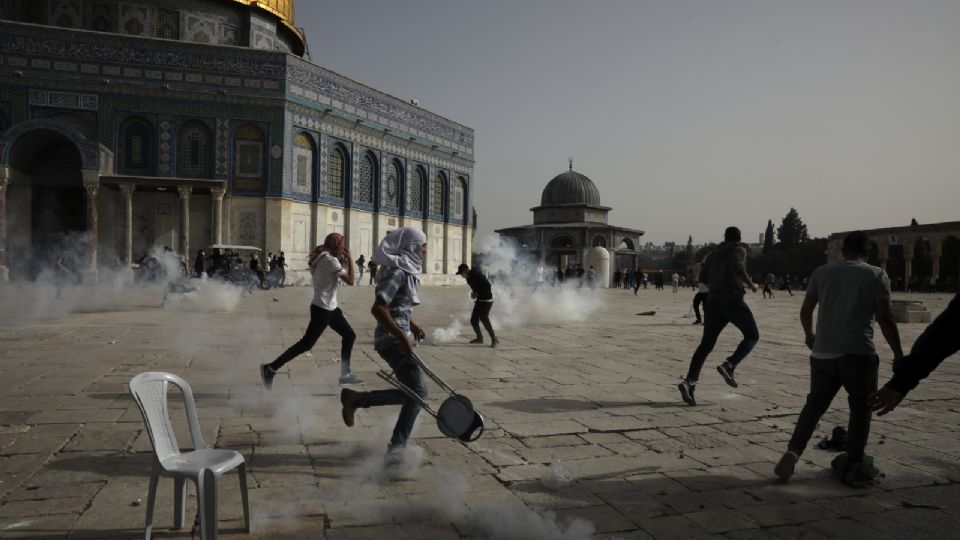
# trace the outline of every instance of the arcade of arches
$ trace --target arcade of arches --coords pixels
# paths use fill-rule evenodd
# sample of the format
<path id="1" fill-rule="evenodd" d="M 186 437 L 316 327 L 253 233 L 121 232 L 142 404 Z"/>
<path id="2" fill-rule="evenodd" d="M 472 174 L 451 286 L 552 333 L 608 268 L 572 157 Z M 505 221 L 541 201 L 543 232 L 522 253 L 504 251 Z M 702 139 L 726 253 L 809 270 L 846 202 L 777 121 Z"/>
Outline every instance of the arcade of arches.
<path id="1" fill-rule="evenodd" d="M 895 290 L 929 291 L 956 291 L 960 282 L 960 221 L 868 230 L 864 231 L 871 239 L 871 251 L 868 262 L 886 269 Z M 828 261 L 840 260 L 843 239 L 848 232 L 830 234 L 828 245 Z"/>
<path id="2" fill-rule="evenodd" d="M 52 270 L 58 258 L 82 276 L 96 278 L 98 267 L 131 264 L 135 250 L 143 252 L 153 245 L 167 245 L 182 253 L 190 253 L 191 240 L 195 248 L 221 242 L 222 207 L 225 185 L 223 181 L 176 178 L 150 178 L 106 174 L 86 163 L 76 143 L 61 132 L 36 128 L 17 137 L 10 151 L 9 164 L 0 166 L 0 279 L 33 279 Z M 145 224 L 134 223 L 134 205 L 159 205 L 167 210 L 166 220 Z M 199 224 L 189 225 L 191 216 L 199 220 Z"/>

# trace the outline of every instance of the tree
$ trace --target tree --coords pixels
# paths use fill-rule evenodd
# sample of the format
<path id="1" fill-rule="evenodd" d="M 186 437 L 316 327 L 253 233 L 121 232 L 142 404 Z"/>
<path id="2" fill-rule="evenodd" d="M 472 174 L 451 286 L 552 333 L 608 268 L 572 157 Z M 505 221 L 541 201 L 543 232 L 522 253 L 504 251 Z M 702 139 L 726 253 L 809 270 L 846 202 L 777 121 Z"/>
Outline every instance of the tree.
<path id="1" fill-rule="evenodd" d="M 764 240 L 762 250 L 762 254 L 767 254 L 773 249 L 774 241 L 774 227 L 772 223 L 772 220 L 768 220 L 764 236 Z"/>
<path id="2" fill-rule="evenodd" d="M 802 222 L 796 209 L 791 206 L 790 210 L 783 219 L 781 224 L 777 231 L 777 237 L 781 247 L 785 250 L 789 251 L 803 243 L 809 241 L 809 237 L 806 225 Z"/>

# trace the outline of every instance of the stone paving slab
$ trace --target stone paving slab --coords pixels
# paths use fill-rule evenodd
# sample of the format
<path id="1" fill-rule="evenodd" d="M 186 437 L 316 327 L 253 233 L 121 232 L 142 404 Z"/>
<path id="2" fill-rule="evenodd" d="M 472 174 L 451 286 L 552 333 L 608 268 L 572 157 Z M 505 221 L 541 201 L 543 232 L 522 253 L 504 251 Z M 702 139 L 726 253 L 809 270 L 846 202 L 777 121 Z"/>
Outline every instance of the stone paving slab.
<path id="1" fill-rule="evenodd" d="M 695 408 L 680 403 L 675 387 L 701 334 L 687 316 L 693 293 L 597 291 L 603 306 L 584 320 L 500 329 L 500 349 L 467 345 L 469 330 L 454 342 L 421 344 L 420 355 L 450 384 L 470 397 L 485 416 L 487 430 L 480 441 L 466 446 L 441 436 L 431 418 L 423 415 L 415 431 L 416 443 L 399 469 L 384 469 L 381 457 L 397 412 L 392 408 L 362 410 L 353 429 L 343 426 L 339 413 L 335 335 L 324 335 L 311 352 L 288 365 L 269 393 L 260 386 L 256 367 L 299 339 L 307 320 L 308 289 L 290 288 L 245 296 L 234 311 L 201 313 L 161 309 L 159 292 L 139 289 L 124 296 L 68 287 L 60 304 L 49 309 L 49 291 L 17 285 L 0 285 L 0 303 L 31 308 L 0 313 L 0 538 L 133 538 L 142 535 L 151 448 L 139 411 L 125 390 L 128 379 L 145 370 L 171 371 L 188 379 L 194 390 L 207 443 L 240 451 L 248 462 L 253 531 L 243 534 L 237 475 L 227 474 L 220 480 L 220 525 L 222 538 L 620 538 L 624 539 L 960 538 L 960 362 L 949 361 L 892 415 L 874 421 L 869 448 L 884 474 L 874 486 L 857 490 L 838 484 L 829 473 L 830 453 L 811 448 L 803 455 L 791 484 L 774 482 L 772 469 L 787 441 L 806 393 L 808 362 L 797 317 L 802 296 L 748 297 L 759 323 L 762 341 L 738 371 L 739 389 L 728 388 L 712 370 L 738 342 L 735 330 L 725 332 L 707 363 Z M 375 372 L 384 366 L 372 349 L 371 288 L 359 287 L 342 291 L 343 308 L 358 335 L 353 363 L 366 388 L 384 388 Z M 452 287 L 426 288 L 416 318 L 428 330 L 467 316 L 466 289 Z M 172 480 L 161 480 L 154 524 L 157 538 L 199 538 L 190 527 L 172 532 Z M 841 397 L 821 422 L 818 437 L 846 422 L 846 400 Z M 170 400 L 178 441 L 190 447 L 180 399 Z M 947 295 L 898 296 L 923 300 L 935 314 L 946 306 Z M 904 343 L 909 347 L 924 325 L 900 325 Z M 881 346 L 881 378 L 889 375 L 891 354 Z M 197 505 L 192 487 L 188 497 L 189 522 Z M 431 383 L 431 400 L 440 401 L 443 393 Z M 652 309 L 656 316 L 634 315 Z"/>

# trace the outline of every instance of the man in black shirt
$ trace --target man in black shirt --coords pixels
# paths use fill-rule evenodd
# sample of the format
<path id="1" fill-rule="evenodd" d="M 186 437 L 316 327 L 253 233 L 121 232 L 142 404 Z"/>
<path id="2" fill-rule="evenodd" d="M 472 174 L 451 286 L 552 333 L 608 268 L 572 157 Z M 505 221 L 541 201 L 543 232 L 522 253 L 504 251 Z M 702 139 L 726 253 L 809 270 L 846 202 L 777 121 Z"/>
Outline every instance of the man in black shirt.
<path id="1" fill-rule="evenodd" d="M 694 391 L 704 362 L 714 347 L 721 332 L 727 324 L 733 324 L 742 332 L 743 338 L 733 354 L 717 368 L 726 383 L 735 389 L 738 385 L 734 377 L 734 369 L 750 352 L 759 340 L 759 334 L 753 314 L 743 300 L 745 284 L 755 293 L 759 289 L 746 272 L 747 249 L 741 244 L 741 231 L 735 227 L 728 227 L 724 234 L 724 241 L 714 250 L 701 267 L 699 281 L 707 283 L 709 290 L 709 298 L 704 310 L 704 323 L 702 339 L 691 360 L 687 376 L 678 386 L 683 401 L 690 405 L 696 405 Z"/>
<path id="2" fill-rule="evenodd" d="M 483 344 L 483 338 L 480 327 L 481 321 L 491 338 L 491 347 L 496 347 L 499 343 L 489 319 L 489 314 L 493 305 L 493 297 L 490 283 L 484 275 L 476 267 L 472 269 L 467 264 L 459 264 L 457 274 L 465 278 L 472 291 L 471 297 L 475 299 L 475 303 L 471 317 L 471 324 L 476 334 L 476 338 L 469 343 Z"/>
<path id="3" fill-rule="evenodd" d="M 947 307 L 924 331 L 916 340 L 909 354 L 894 361 L 892 378 L 885 386 L 868 397 L 868 404 L 872 410 L 881 416 L 893 410 L 909 392 L 913 389 L 948 357 L 960 351 L 960 335 L 957 331 L 960 326 L 960 294 L 957 294 Z"/>

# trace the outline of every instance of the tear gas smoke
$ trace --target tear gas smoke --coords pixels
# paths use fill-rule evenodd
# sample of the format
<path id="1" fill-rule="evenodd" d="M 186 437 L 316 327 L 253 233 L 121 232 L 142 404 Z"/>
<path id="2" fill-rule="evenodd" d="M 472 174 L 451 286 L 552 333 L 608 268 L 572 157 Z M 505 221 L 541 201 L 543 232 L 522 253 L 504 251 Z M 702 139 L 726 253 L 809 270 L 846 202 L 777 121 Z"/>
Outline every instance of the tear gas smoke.
<path id="1" fill-rule="evenodd" d="M 541 483 L 545 486 L 551 489 L 556 490 L 561 488 L 572 482 L 574 478 L 572 472 L 558 460 L 554 460 L 541 477 Z"/>
<path id="2" fill-rule="evenodd" d="M 22 264 L 18 266 L 18 277 L 33 278 L 32 282 L 16 281 L 4 287 L 2 296 L 5 302 L 15 303 L 23 308 L 0 319 L 0 324 L 61 317 L 75 312 L 117 310 L 138 307 L 156 306 L 159 294 L 163 296 L 163 307 L 174 310 L 200 312 L 231 311 L 237 306 L 243 290 L 231 284 L 215 280 L 183 278 L 180 258 L 175 253 L 155 248 L 134 268 L 121 264 L 108 247 L 98 245 L 100 261 L 116 260 L 115 265 L 99 264 L 93 281 L 89 257 L 90 233 L 66 233 L 46 251 L 32 253 L 29 267 L 32 273 L 26 273 Z"/>
<path id="3" fill-rule="evenodd" d="M 495 327 L 518 327 L 530 325 L 587 320 L 602 304 L 601 298 L 588 288 L 581 288 L 571 280 L 552 287 L 546 277 L 541 278 L 537 271 L 540 262 L 530 255 L 521 251 L 512 240 L 498 235 L 484 237 L 477 245 L 478 257 L 481 261 L 481 269 L 493 283 L 494 304 L 491 319 Z"/>
<path id="4" fill-rule="evenodd" d="M 464 323 L 459 319 L 454 319 L 450 325 L 444 328 L 435 328 L 431 331 L 430 338 L 431 342 L 436 343 L 446 343 L 454 341 L 459 336 Z"/>

